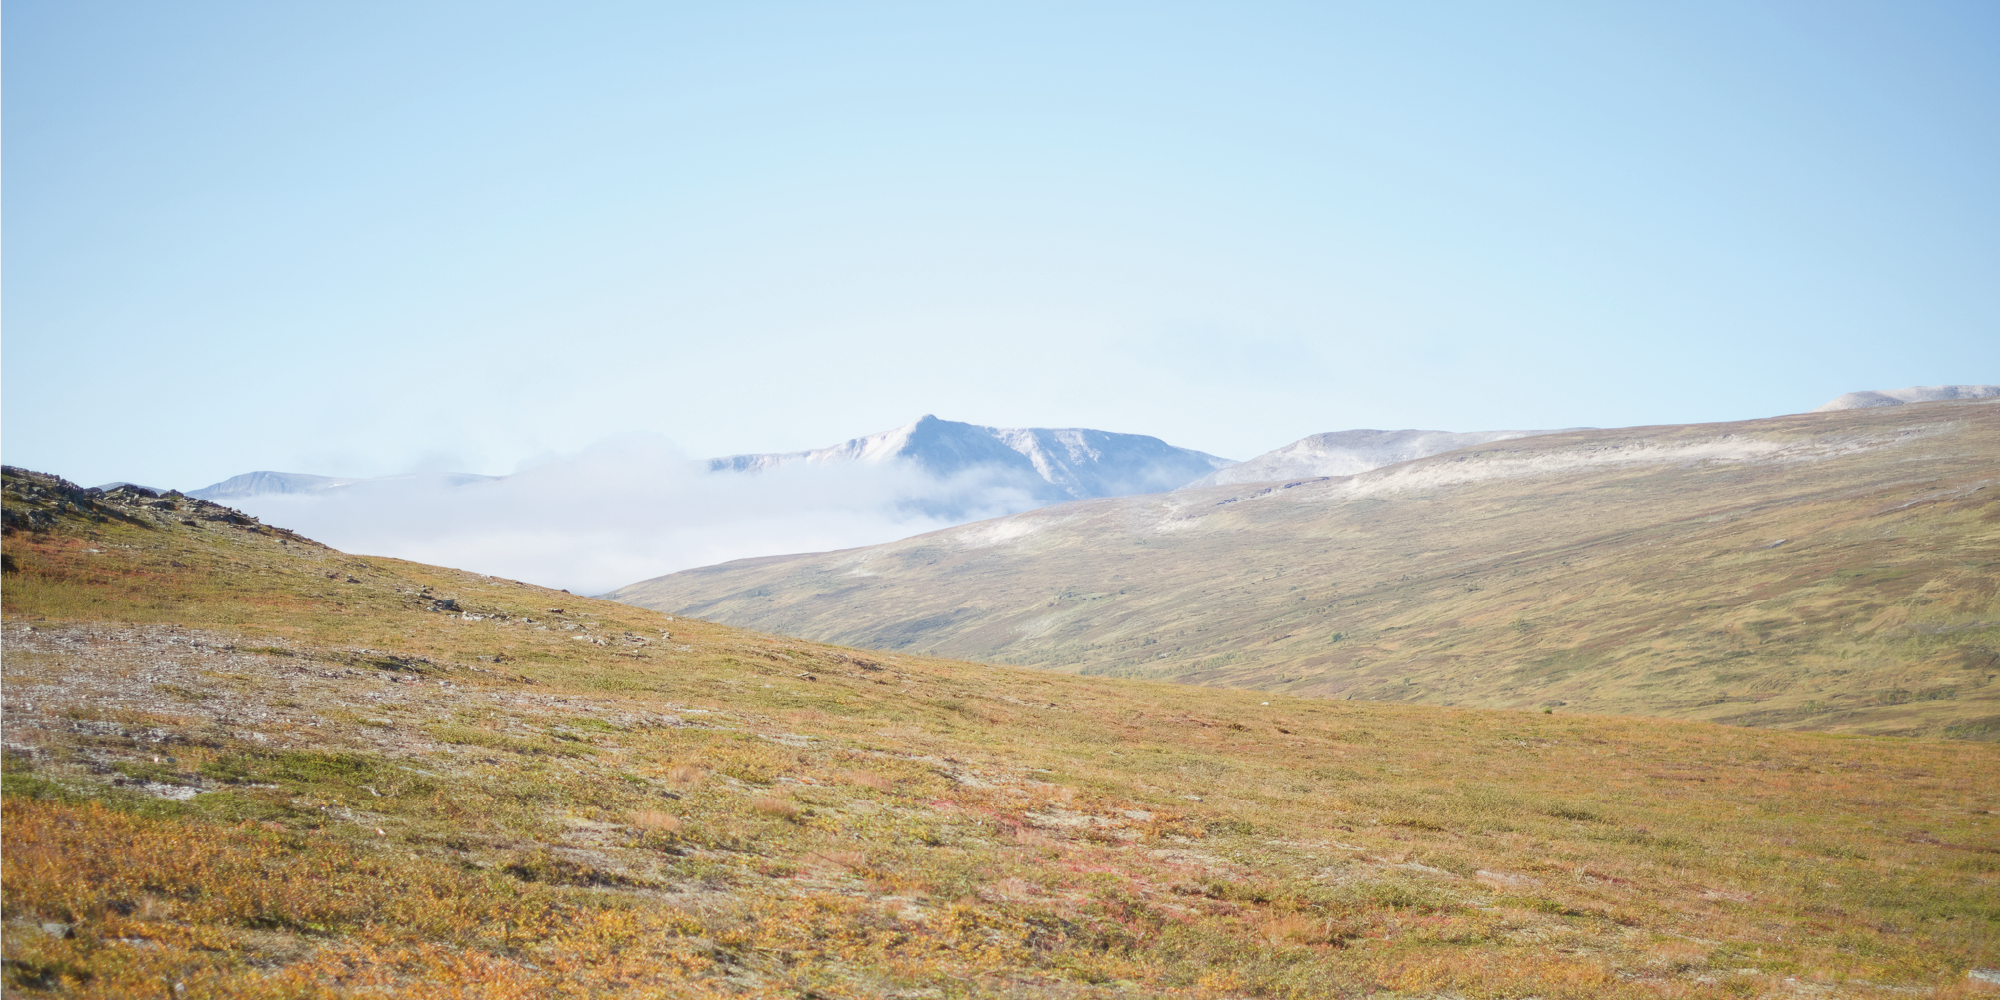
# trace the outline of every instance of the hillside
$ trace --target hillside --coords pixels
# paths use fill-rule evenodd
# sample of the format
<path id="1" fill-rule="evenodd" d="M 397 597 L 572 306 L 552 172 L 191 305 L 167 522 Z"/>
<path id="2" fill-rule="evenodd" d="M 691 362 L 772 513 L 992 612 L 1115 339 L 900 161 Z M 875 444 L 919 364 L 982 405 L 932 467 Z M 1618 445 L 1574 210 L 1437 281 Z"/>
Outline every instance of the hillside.
<path id="1" fill-rule="evenodd" d="M 50 476 L 5 470 L 4 819 L 0 849 L 6 995 L 84 997 L 1165 997 L 1491 996 L 1592 997 L 1968 995 L 1968 970 L 2000 968 L 2000 747 L 1730 729 L 1690 723 L 1315 700 L 1045 673 L 783 639 L 448 569 L 345 554 L 190 497 L 79 490 Z"/>
<path id="2" fill-rule="evenodd" d="M 731 562 L 631 585 L 608 596 L 647 607 L 823 641 L 1031 665 L 1092 675 L 1175 680 L 1340 699 L 1658 715 L 1764 726 L 1995 738 L 2000 727 L 2000 401 L 1969 401 L 1809 414 L 1727 424 L 1562 432 L 1489 444 L 1350 476 L 1206 488 L 1053 507 L 856 550 Z"/>

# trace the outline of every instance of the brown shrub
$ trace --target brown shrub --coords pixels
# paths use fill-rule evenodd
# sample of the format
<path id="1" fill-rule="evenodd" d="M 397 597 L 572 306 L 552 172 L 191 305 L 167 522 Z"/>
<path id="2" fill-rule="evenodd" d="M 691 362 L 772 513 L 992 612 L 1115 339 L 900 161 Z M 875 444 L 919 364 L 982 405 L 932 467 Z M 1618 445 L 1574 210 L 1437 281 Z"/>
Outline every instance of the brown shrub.
<path id="1" fill-rule="evenodd" d="M 776 796 L 760 796 L 752 801 L 752 808 L 758 813 L 798 823 L 801 817 L 801 809 L 796 803 Z"/>
<path id="2" fill-rule="evenodd" d="M 681 823 L 678 817 L 660 810 L 635 810 L 628 816 L 629 825 L 642 830 L 669 833 L 679 830 Z"/>

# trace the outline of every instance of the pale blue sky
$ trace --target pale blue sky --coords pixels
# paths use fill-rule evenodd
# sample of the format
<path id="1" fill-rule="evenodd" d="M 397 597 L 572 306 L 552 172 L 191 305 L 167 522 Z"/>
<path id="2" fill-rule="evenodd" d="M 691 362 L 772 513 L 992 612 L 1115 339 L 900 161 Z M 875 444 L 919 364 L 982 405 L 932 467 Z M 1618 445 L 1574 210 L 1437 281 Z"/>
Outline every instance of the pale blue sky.
<path id="1" fill-rule="evenodd" d="M 1354 427 L 1476 429 L 1724 420 L 1804 410 L 1850 389 L 2000 380 L 2000 7 L 1991 3 L 1357 4 L 433 4 L 105 3 L 16 0 L 5 7 L 4 460 L 95 482 L 122 478 L 190 489 L 251 468 L 376 475 L 433 463 L 493 474 L 630 431 L 662 435 L 693 455 L 814 447 L 932 413 L 977 423 L 1129 430 L 1240 459 L 1314 432 Z"/>

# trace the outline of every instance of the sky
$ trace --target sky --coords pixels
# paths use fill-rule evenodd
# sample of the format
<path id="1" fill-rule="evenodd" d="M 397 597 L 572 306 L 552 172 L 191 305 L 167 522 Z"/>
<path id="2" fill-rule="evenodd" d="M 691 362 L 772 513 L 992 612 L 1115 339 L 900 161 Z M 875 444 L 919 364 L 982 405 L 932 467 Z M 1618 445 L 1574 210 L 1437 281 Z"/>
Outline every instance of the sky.
<path id="1" fill-rule="evenodd" d="M 88 485 L 118 479 L 189 490 L 254 468 L 355 476 L 449 469 L 502 475 L 623 439 L 689 457 L 818 447 L 932 414 L 976 423 L 1131 431 L 1240 460 L 1314 432 L 1360 427 L 1466 430 L 1725 421 L 1807 410 L 1847 390 L 2000 380 L 2000 7 L 1990 3 L 953 3 L 161 3 L 15 0 L 4 12 L 4 303 L 0 305 L 0 454 Z"/>

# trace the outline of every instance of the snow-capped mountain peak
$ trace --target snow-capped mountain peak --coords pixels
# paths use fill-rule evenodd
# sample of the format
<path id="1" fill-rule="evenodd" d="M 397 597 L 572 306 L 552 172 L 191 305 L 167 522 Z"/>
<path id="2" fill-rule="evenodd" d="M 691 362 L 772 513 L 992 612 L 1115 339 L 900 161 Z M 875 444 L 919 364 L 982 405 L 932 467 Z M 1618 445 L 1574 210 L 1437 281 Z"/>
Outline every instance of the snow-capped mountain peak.
<path id="1" fill-rule="evenodd" d="M 929 414 L 908 425 L 824 448 L 786 453 L 736 455 L 709 461 L 713 472 L 758 472 L 795 464 L 884 463 L 906 461 L 935 477 L 947 478 L 976 471 L 998 476 L 1044 503 L 1170 490 L 1231 463 L 1226 459 L 1171 445 L 1151 436 L 1075 428 L 999 428 L 945 420 Z"/>

